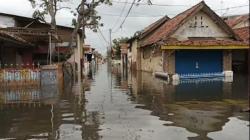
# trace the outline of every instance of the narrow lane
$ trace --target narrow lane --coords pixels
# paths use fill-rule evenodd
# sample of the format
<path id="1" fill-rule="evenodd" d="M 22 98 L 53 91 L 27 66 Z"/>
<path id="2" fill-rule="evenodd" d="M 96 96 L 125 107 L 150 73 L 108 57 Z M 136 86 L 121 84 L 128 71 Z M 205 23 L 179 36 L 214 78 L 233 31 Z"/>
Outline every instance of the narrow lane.
<path id="1" fill-rule="evenodd" d="M 72 86 L 68 80 L 63 89 L 51 89 L 49 93 L 45 93 L 40 89 L 35 87 L 16 89 L 0 89 L 0 139 L 22 139 L 81 140 L 79 139 L 88 140 L 177 140 L 194 139 L 203 140 L 207 139 L 222 140 L 220 139 L 233 140 L 237 139 L 244 140 L 249 140 L 249 113 L 241 110 L 249 106 L 247 90 L 247 79 L 245 75 L 236 75 L 233 83 L 224 83 L 221 81 L 203 81 L 195 82 L 191 81 L 175 86 L 165 81 L 155 78 L 149 73 L 140 72 L 124 74 L 119 68 L 108 69 L 106 63 L 87 72 L 87 75 L 83 83 Z"/>
<path id="2" fill-rule="evenodd" d="M 151 111 L 138 108 L 143 105 L 136 103 L 130 100 L 130 92 L 126 80 L 120 77 L 119 73 L 115 73 L 115 69 L 113 75 L 107 71 L 106 65 L 102 65 L 95 77 L 95 81 L 91 86 L 91 91 L 87 91 L 86 94 L 87 103 L 86 107 L 89 117 L 92 114 L 98 114 L 99 119 L 100 123 L 100 131 L 99 133 L 103 140 L 144 140 L 163 139 L 167 138 L 172 139 L 184 139 L 190 136 L 195 136 L 197 135 L 189 132 L 183 128 L 173 126 L 167 127 L 163 125 L 169 122 L 159 120 L 159 117 L 153 116 L 151 115 Z M 112 82 L 110 80 L 112 77 Z M 112 83 L 112 87 L 110 84 Z"/>

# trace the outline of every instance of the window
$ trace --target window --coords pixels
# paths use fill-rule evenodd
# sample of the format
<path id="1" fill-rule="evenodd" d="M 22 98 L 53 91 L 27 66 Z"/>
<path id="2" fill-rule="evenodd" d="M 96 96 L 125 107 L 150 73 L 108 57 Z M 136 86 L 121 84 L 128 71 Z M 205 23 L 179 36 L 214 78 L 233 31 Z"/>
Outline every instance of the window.
<path id="1" fill-rule="evenodd" d="M 203 28 L 204 27 L 203 22 L 203 17 L 201 15 L 200 27 Z"/>
<path id="2" fill-rule="evenodd" d="M 152 47 L 150 46 L 143 49 L 143 58 L 146 59 L 150 58 L 152 49 Z"/>

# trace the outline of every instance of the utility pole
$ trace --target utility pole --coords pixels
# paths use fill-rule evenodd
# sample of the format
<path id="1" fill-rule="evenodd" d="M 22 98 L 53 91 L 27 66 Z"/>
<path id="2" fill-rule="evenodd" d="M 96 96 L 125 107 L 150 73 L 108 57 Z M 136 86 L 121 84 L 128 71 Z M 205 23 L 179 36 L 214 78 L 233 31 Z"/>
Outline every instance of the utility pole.
<path id="1" fill-rule="evenodd" d="M 111 57 L 112 44 L 112 38 L 111 33 L 112 35 L 112 29 L 109 29 L 110 39 L 110 55 Z"/>
<path id="2" fill-rule="evenodd" d="M 109 64 L 111 68 L 112 62 L 112 34 L 111 36 L 112 32 L 112 29 L 109 29 L 109 36 L 110 42 L 109 40 L 110 46 L 108 48 L 108 54 Z"/>
<path id="3" fill-rule="evenodd" d="M 112 29 L 109 29 L 110 41 L 110 45 L 109 49 L 110 47 L 109 54 L 109 62 L 110 76 L 110 91 L 111 95 L 110 93 L 111 97 L 110 96 L 111 104 L 113 102 L 112 87 Z"/>

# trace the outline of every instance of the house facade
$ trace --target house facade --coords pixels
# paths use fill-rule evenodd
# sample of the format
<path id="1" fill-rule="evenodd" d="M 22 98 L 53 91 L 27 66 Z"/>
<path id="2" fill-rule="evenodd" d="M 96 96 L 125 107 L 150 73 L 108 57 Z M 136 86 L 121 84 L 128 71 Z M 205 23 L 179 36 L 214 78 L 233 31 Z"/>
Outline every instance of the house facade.
<path id="1" fill-rule="evenodd" d="M 202 1 L 196 5 L 159 25 L 145 37 L 140 39 L 137 51 L 139 55 L 137 62 L 141 62 L 138 64 L 138 70 L 141 70 L 151 72 L 164 72 L 171 75 L 176 74 L 182 75 L 183 74 L 193 74 L 216 73 L 222 73 L 226 71 L 233 72 L 233 57 L 232 53 L 239 50 L 247 53 L 248 43 L 243 41 L 232 29 L 228 24 L 213 11 Z"/>
<path id="2" fill-rule="evenodd" d="M 160 27 L 170 19 L 168 16 L 164 16 L 155 22 L 151 24 L 142 31 L 140 32 L 135 33 L 134 37 L 129 40 L 128 40 L 130 51 L 131 49 L 131 60 L 128 62 L 131 62 L 131 69 L 133 69 L 151 72 L 159 71 L 163 71 L 162 64 L 163 64 L 162 53 L 160 47 L 151 46 L 146 48 L 142 48 L 141 45 L 142 42 L 147 40 L 152 34 L 156 32 L 156 30 Z"/>
<path id="3" fill-rule="evenodd" d="M 34 63 L 44 65 L 48 64 L 50 52 L 51 52 L 52 61 L 56 62 L 60 61 L 60 57 L 62 54 L 69 53 L 72 49 L 69 48 L 68 45 L 71 39 L 71 35 L 74 29 L 74 28 L 62 26 L 57 26 L 57 35 L 52 34 L 56 31 L 52 31 L 49 24 L 43 23 L 36 19 L 14 15 L 2 13 L 0 13 L 0 39 L 1 43 L 0 48 L 0 63 L 5 64 L 11 64 L 15 65 L 28 64 L 30 65 Z M 73 46 L 74 46 L 74 50 L 78 50 L 82 44 L 80 41 L 80 33 L 76 37 L 79 41 L 74 41 Z M 76 51 L 73 51 L 73 55 L 77 56 L 75 55 Z M 51 50 L 49 49 L 51 44 Z"/>
<path id="4" fill-rule="evenodd" d="M 141 63 L 137 61 L 140 60 L 137 56 L 139 56 L 137 49 L 139 48 L 139 40 L 137 36 L 136 36 L 132 38 L 127 42 L 129 43 L 128 48 L 129 52 L 128 53 L 128 66 L 131 70 L 135 70 L 139 69 L 139 66 L 137 64 Z"/>
<path id="5" fill-rule="evenodd" d="M 227 17 L 225 17 L 226 24 L 227 23 L 234 31 L 245 43 L 249 44 L 250 37 L 249 36 L 249 29 L 250 31 L 249 23 L 250 17 L 249 19 L 249 14 L 245 14 L 243 15 L 239 15 Z M 232 61 L 233 69 L 235 69 L 235 72 L 247 73 L 247 68 L 249 72 L 249 68 L 248 63 L 250 59 L 249 54 L 250 52 L 246 52 L 245 50 L 236 50 L 232 52 Z"/>

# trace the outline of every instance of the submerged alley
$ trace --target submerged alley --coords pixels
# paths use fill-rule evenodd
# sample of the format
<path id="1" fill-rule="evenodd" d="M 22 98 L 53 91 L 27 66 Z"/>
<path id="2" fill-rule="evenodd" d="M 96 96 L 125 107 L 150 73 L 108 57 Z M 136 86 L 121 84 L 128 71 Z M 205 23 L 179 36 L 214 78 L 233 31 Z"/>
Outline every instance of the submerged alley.
<path id="1" fill-rule="evenodd" d="M 0 3 L 0 140 L 162 140 L 249 140 L 249 107 L 250 87 L 249 6 L 249 0 L 222 0 L 218 1 L 208 0 L 177 0 L 173 1 L 157 0 L 78 0 L 71 1 L 62 0 L 11 0 Z"/>
<path id="2" fill-rule="evenodd" d="M 0 138 L 29 139 L 72 139 L 97 140 L 101 139 L 110 140 L 129 140 L 133 139 L 138 140 L 169 139 L 222 139 L 233 140 L 238 139 L 240 135 L 242 140 L 248 140 L 249 115 L 247 112 L 243 112 L 242 109 L 248 106 L 247 93 L 247 78 L 243 75 L 236 75 L 234 84 L 225 85 L 222 81 L 210 81 L 194 83 L 184 83 L 177 86 L 170 84 L 163 80 L 157 79 L 147 72 L 122 74 L 119 68 L 108 69 L 107 65 L 103 64 L 96 68 L 93 67 L 88 71 L 86 79 L 82 84 L 78 84 L 71 87 L 69 83 L 65 84 L 61 90 L 56 87 L 50 87 L 50 94 L 46 93 L 35 87 L 27 89 L 0 89 L 1 100 L 0 105 Z"/>

